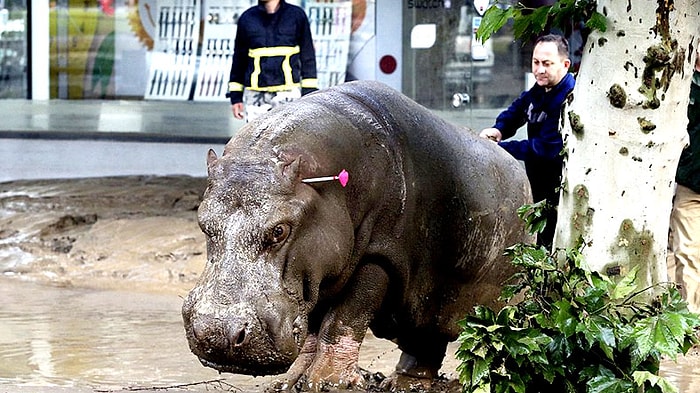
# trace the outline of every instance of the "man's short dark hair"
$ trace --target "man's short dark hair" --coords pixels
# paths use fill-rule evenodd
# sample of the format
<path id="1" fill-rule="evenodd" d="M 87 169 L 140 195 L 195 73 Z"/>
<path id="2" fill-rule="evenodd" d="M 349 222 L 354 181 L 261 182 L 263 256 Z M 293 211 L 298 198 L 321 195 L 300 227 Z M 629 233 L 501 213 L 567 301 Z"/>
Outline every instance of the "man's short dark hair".
<path id="1" fill-rule="evenodd" d="M 569 58 L 569 48 L 568 41 L 563 36 L 555 34 L 546 34 L 548 35 L 541 36 L 536 40 L 535 45 L 536 45 L 542 42 L 552 42 L 556 44 L 558 51 L 559 55 L 565 58 Z"/>

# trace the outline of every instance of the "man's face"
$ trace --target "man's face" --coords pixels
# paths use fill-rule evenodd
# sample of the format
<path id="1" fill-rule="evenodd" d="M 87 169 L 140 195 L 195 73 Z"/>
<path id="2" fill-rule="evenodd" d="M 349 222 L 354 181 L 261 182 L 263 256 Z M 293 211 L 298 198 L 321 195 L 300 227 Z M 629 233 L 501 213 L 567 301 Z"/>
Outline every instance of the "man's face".
<path id="1" fill-rule="evenodd" d="M 559 56 L 556 43 L 552 42 L 539 42 L 534 49 L 532 59 L 532 71 L 536 79 L 537 84 L 547 89 L 551 89 L 559 83 L 566 74 L 570 65 L 570 60 L 566 57 Z"/>

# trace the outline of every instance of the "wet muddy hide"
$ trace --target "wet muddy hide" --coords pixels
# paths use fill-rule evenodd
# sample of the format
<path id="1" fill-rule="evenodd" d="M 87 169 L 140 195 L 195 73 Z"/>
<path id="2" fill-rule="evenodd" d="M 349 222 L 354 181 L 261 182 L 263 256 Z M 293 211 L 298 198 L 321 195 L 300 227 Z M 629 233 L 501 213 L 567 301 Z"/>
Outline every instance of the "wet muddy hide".
<path id="1" fill-rule="evenodd" d="M 306 96 L 244 126 L 227 144 L 221 157 L 211 150 L 207 159 L 208 185 L 197 215 L 207 243 L 207 263 L 202 276 L 183 304 L 183 319 L 190 348 L 205 366 L 226 372 L 256 375 L 283 374 L 279 387 L 291 386 L 299 382 L 315 390 L 322 386 L 362 388 L 366 382 L 357 366 L 358 352 L 368 327 L 377 337 L 393 340 L 402 352 L 393 381 L 406 377 L 425 381 L 437 377 L 448 343 L 458 338 L 458 322 L 478 304 L 494 305 L 504 281 L 514 272 L 502 251 L 517 242 L 531 241 L 515 211 L 531 201 L 528 181 L 522 166 L 493 142 L 479 138 L 469 130 L 448 123 L 400 93 L 378 82 L 363 81 L 348 83 Z M 347 170 L 350 180 L 345 186 L 334 180 L 309 183 L 304 179 L 333 176 Z"/>

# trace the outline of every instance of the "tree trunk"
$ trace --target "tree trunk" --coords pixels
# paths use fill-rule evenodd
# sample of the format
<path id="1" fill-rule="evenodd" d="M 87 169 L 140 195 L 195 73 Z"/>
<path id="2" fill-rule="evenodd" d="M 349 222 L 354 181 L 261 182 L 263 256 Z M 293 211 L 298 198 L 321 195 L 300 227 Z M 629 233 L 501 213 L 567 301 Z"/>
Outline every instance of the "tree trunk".
<path id="1" fill-rule="evenodd" d="M 699 44 L 700 4 L 699 0 L 627 0 L 598 0 L 598 11 L 608 18 L 606 33 L 595 32 L 588 38 L 571 105 L 564 110 L 565 126 L 563 130 L 566 154 L 555 244 L 555 248 L 571 248 L 581 238 L 586 245 L 582 253 L 590 269 L 613 275 L 617 272 L 623 274 L 635 267 L 640 267 L 639 284 L 646 285 L 666 281 L 666 249 L 676 167 L 681 152 L 687 141 L 687 106 L 696 50 Z"/>

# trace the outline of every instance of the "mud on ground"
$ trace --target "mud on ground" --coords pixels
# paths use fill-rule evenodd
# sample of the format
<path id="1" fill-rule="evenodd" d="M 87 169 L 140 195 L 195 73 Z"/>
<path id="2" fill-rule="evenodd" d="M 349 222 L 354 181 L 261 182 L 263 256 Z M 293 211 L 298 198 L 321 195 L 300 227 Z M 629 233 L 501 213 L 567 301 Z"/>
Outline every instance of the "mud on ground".
<path id="1" fill-rule="evenodd" d="M 0 183 L 0 273 L 26 279 L 66 286 L 131 289 L 182 294 L 193 286 L 206 260 L 204 237 L 197 226 L 196 211 L 206 184 L 206 179 L 183 176 L 162 177 L 133 176 L 58 180 L 34 180 Z"/>

